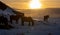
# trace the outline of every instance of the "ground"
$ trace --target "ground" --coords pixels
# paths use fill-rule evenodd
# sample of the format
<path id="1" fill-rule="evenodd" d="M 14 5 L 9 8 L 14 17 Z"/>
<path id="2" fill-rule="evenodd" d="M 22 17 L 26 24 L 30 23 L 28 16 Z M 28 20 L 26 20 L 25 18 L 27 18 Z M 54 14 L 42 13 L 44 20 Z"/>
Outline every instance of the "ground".
<path id="1" fill-rule="evenodd" d="M 51 18 L 53 19 L 49 19 L 49 22 L 45 24 L 43 23 L 45 22 L 35 20 L 37 21 L 33 21 L 36 23 L 35 24 L 34 26 L 28 26 L 26 22 L 25 21 L 25 26 L 21 26 L 20 24 L 15 25 L 17 24 L 13 25 L 16 27 L 14 29 L 6 30 L 7 29 L 3 30 L 5 29 L 0 29 L 0 35 L 60 35 L 60 23 L 59 25 L 60 21 L 59 23 L 60 19 L 60 18 Z"/>

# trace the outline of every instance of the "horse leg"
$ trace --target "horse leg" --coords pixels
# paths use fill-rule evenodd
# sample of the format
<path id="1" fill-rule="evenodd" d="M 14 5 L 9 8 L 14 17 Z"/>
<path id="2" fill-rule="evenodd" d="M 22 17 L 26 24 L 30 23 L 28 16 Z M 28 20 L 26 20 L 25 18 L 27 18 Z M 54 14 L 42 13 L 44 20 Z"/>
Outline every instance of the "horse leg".
<path id="1" fill-rule="evenodd" d="M 24 21 L 25 20 L 21 19 L 21 25 L 24 26 Z"/>
<path id="2" fill-rule="evenodd" d="M 7 29 L 8 27 L 8 19 L 6 18 L 3 19 L 3 24 L 4 24 Z"/>
<path id="3" fill-rule="evenodd" d="M 22 21 L 21 25 L 24 26 L 24 21 Z"/>
<path id="4" fill-rule="evenodd" d="M 10 23 L 12 24 L 12 19 L 10 19 Z"/>
<path id="5" fill-rule="evenodd" d="M 18 20 L 16 20 L 16 24 L 18 24 Z"/>
<path id="6" fill-rule="evenodd" d="M 32 26 L 34 26 L 34 21 L 32 19 L 31 23 L 32 21 Z"/>
<path id="7" fill-rule="evenodd" d="M 44 16 L 44 21 L 46 21 L 46 18 Z"/>
<path id="8" fill-rule="evenodd" d="M 30 20 L 28 25 L 29 27 L 30 25 Z"/>

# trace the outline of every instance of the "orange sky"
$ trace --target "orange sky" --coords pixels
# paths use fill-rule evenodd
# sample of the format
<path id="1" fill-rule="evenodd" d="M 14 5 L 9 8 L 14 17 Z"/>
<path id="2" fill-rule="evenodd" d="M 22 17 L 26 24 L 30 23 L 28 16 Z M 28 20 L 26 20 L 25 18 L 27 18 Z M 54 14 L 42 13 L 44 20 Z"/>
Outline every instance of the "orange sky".
<path id="1" fill-rule="evenodd" d="M 29 3 L 28 5 L 29 1 L 32 1 L 30 0 L 0 0 L 2 1 L 11 7 L 19 9 L 28 9 L 29 5 L 28 7 Z M 42 8 L 60 8 L 60 0 L 40 0 L 41 5 L 42 3 Z"/>

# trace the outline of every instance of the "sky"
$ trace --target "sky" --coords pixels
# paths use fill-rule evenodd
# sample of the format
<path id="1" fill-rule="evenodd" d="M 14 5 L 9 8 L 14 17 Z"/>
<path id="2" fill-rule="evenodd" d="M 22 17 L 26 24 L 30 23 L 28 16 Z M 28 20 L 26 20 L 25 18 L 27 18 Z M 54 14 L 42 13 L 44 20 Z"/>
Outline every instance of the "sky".
<path id="1" fill-rule="evenodd" d="M 28 9 L 29 8 L 28 4 L 29 6 L 29 2 L 32 0 L 0 0 L 1 1 L 2 1 L 11 7 L 19 9 Z M 60 0 L 40 0 L 41 5 L 42 3 L 42 8 L 60 8 Z"/>
<path id="2" fill-rule="evenodd" d="M 30 1 L 32 0 L 0 0 L 1 1 L 3 2 L 9 6 L 15 9 L 29 9 L 29 5 L 28 7 Z M 40 0 L 40 2 L 42 5 L 41 9 L 42 8 L 60 8 L 60 0 Z M 24 11 L 25 15 L 29 15 L 28 16 L 30 15 L 34 17 L 38 17 L 39 15 L 43 15 L 44 13 L 44 15 L 48 13 L 44 12 L 39 12 L 41 11 L 37 12 L 38 11 L 34 12 L 36 11 L 30 12 L 32 11 L 28 12 L 29 11 L 25 12 Z M 54 12 L 56 11 L 53 12 L 49 12 L 50 14 L 54 16 L 55 15 L 60 16 L 60 11 L 56 12 L 58 11 Z"/>

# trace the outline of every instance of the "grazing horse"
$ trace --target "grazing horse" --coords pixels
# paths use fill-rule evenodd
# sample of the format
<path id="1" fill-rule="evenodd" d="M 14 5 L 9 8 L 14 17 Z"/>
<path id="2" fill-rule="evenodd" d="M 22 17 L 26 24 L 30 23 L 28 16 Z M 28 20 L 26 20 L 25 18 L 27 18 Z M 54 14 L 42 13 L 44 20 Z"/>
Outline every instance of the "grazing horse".
<path id="1" fill-rule="evenodd" d="M 25 15 L 23 14 L 24 15 L 20 14 L 15 14 L 17 15 L 11 15 L 10 17 L 10 21 L 12 25 L 12 20 L 15 20 L 16 21 L 16 25 L 17 24 L 20 17 L 22 21 L 22 17 Z"/>
<path id="2" fill-rule="evenodd" d="M 2 16 L 0 16 L 0 23 L 7 25 L 8 25 L 8 19 L 6 17 Z"/>
<path id="3" fill-rule="evenodd" d="M 32 27 L 34 25 L 34 21 L 33 21 L 32 17 L 23 17 L 22 20 L 22 25 L 24 25 L 24 22 L 29 22 L 28 26 L 29 25 L 30 26 L 31 25 L 30 22 L 32 22 Z"/>
<path id="4" fill-rule="evenodd" d="M 45 15 L 44 17 L 44 21 L 48 21 L 49 15 Z"/>

